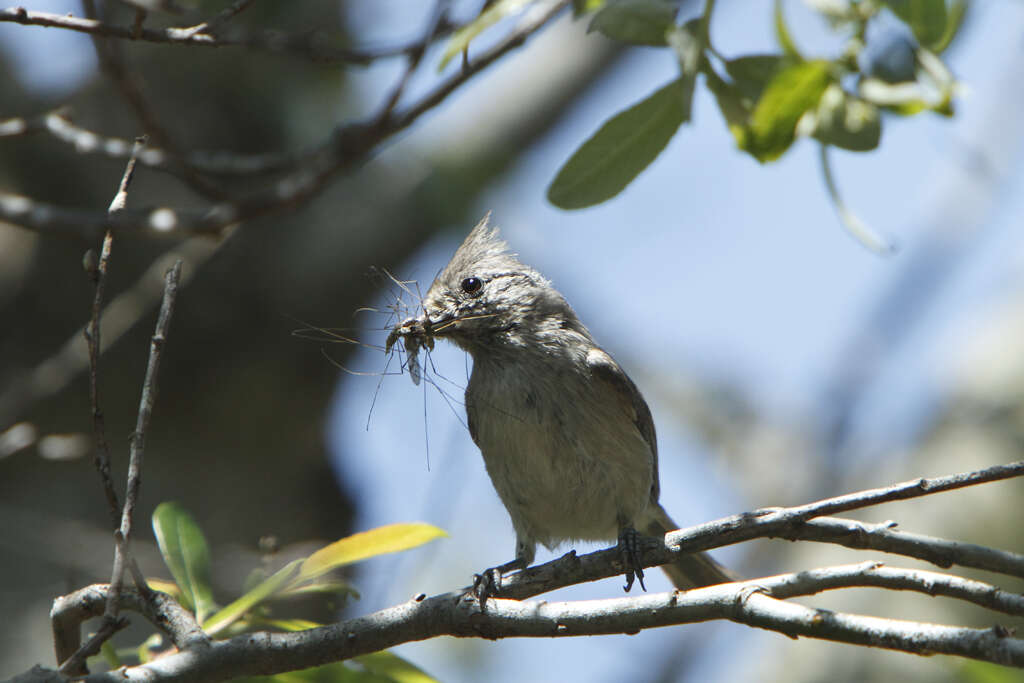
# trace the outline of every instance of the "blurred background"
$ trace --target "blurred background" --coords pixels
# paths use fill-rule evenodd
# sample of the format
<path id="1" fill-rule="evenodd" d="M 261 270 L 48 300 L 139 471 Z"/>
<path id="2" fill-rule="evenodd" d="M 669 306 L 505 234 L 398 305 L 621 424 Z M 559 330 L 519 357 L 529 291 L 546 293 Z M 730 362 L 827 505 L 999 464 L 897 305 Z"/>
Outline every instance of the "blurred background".
<path id="1" fill-rule="evenodd" d="M 394 522 L 421 520 L 446 528 L 450 537 L 411 552 L 371 560 L 350 576 L 363 597 L 344 608 L 349 616 L 464 585 L 475 571 L 512 559 L 514 534 L 464 425 L 461 395 L 470 367 L 465 355 L 440 343 L 425 361 L 425 381 L 416 387 L 381 350 L 397 291 L 375 267 L 426 288 L 474 223 L 488 210 L 515 252 L 550 278 L 643 390 L 658 426 L 663 503 L 684 526 L 765 506 L 797 504 L 920 476 L 940 475 L 1019 459 L 1024 427 L 1024 149 L 1024 4 L 1009 1 L 972 3 L 963 30 L 945 57 L 964 88 L 951 120 L 930 115 L 887 121 L 881 147 L 870 154 L 835 153 L 832 160 L 845 201 L 867 222 L 901 246 L 888 258 L 871 253 L 843 231 L 822 182 L 815 145 L 801 141 L 777 163 L 761 165 L 737 150 L 708 91 L 698 82 L 692 122 L 624 193 L 594 208 L 567 213 L 546 203 L 545 190 L 562 163 L 605 119 L 674 78 L 679 66 L 664 50 L 620 49 L 566 16 L 456 93 L 364 165 L 297 209 L 246 222 L 226 239 L 117 237 L 107 295 L 119 305 L 105 320 L 101 391 L 117 481 L 122 482 L 163 268 L 172 253 L 185 256 L 187 276 L 166 348 L 158 402 L 148 439 L 136 547 L 146 574 L 166 575 L 145 522 L 159 501 L 178 500 L 193 513 L 211 541 L 219 599 L 235 596 L 251 566 L 284 560 L 348 533 Z M 40 235 L 0 222 L 0 612 L 0 677 L 53 661 L 48 611 L 53 597 L 108 576 L 112 556 L 107 511 L 93 470 L 87 376 L 73 363 L 94 293 L 80 263 L 92 240 Z M 1016 680 L 993 667 L 808 641 L 717 622 L 603 638 L 497 641 L 439 639 L 395 650 L 443 681 L 581 680 L 614 681 L 861 680 Z M 400 62 L 350 68 L 240 48 L 206 51 L 132 42 L 124 51 L 147 96 L 183 148 L 259 153 L 299 150 L 325 137 L 334 124 L 372 112 L 402 71 Z M 76 124 L 129 140 L 144 129 L 99 67 L 87 35 L 0 23 L 0 117 L 29 116 L 70 104 Z M 0 140 L 0 182 L 5 189 L 64 206 L 104 209 L 124 166 L 38 134 Z M 895 520 L 906 530 L 1022 551 L 1020 482 L 1011 481 L 864 511 L 858 519 Z M 361 45 L 397 45 L 418 37 L 430 8 L 413 0 L 254 4 L 238 21 L 293 30 L 326 24 Z M 992 615 L 923 597 L 857 589 L 804 602 L 854 612 L 988 627 Z M 751 543 L 716 555 L 749 577 L 883 557 L 843 548 L 779 542 Z M 716 48 L 726 56 L 776 51 L 769 3 L 719 3 L 710 31 Z M 796 39 L 805 53 L 834 53 L 840 41 L 812 8 L 796 1 L 784 3 Z M 140 168 L 128 205 L 200 204 L 176 178 Z M 346 328 L 368 346 L 320 343 L 292 335 L 306 326 Z M 546 599 L 618 597 L 617 579 L 560 591 Z M 410 100 L 434 83 L 440 54 L 428 53 Z M 29 10 L 80 13 L 77 3 L 38 1 Z M 272 536 L 282 551 L 268 560 L 258 542 Z M 649 589 L 668 589 L 660 574 Z"/>

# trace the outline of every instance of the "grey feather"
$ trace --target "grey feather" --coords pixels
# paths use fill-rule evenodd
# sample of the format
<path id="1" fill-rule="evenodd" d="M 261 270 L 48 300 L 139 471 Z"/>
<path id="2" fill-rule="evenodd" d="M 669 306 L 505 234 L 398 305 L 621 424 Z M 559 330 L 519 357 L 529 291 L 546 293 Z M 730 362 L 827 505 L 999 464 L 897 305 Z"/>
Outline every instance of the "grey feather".
<path id="1" fill-rule="evenodd" d="M 480 449 L 496 491 L 509 513 L 516 535 L 516 566 L 527 566 L 533 559 L 537 542 L 550 548 L 576 540 L 615 540 L 623 530 L 635 529 L 658 537 L 676 527 L 659 503 L 657 444 L 651 412 L 637 387 L 612 357 L 599 346 L 563 296 L 540 273 L 518 260 L 490 224 L 488 214 L 469 234 L 424 296 L 422 317 L 402 323 L 393 333 L 447 338 L 472 355 L 474 363 L 465 397 L 470 434 Z M 665 570 L 679 588 L 731 581 L 729 574 L 704 553 L 686 557 Z"/>

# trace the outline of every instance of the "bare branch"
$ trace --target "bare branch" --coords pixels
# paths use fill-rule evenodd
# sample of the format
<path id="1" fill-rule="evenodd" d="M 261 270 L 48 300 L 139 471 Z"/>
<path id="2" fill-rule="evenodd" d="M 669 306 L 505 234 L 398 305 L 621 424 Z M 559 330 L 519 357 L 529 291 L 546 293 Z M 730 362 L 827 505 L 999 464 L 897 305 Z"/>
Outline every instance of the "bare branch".
<path id="1" fill-rule="evenodd" d="M 814 594 L 830 590 L 854 587 L 877 587 L 886 589 L 911 591 L 933 596 L 940 596 L 963 600 L 991 610 L 1017 616 L 1024 615 L 1024 595 L 1007 592 L 987 583 L 935 572 L 888 567 L 875 561 L 804 571 L 756 580 L 756 584 L 773 597 L 781 599 Z"/>
<path id="2" fill-rule="evenodd" d="M 417 599 L 362 617 L 302 632 L 281 634 L 255 633 L 210 643 L 208 647 L 171 654 L 147 664 L 85 678 L 87 682 L 139 681 L 162 682 L 177 681 L 210 682 L 246 675 L 266 675 L 340 661 L 407 642 L 445 635 L 460 637 L 564 637 L 638 632 L 650 628 L 725 619 L 778 632 L 791 637 L 802 636 L 921 654 L 948 654 L 1024 667 L 1024 641 L 1010 636 L 1005 628 L 975 629 L 872 617 L 807 607 L 780 600 L 768 591 L 806 595 L 842 585 L 872 585 L 928 591 L 926 584 L 930 577 L 902 570 L 885 571 L 874 565 L 862 565 L 857 569 L 843 567 L 686 591 L 649 594 L 634 597 L 571 602 L 524 602 L 502 599 L 489 599 L 487 611 L 481 611 L 477 600 L 455 593 Z M 984 583 L 946 581 L 940 590 L 966 595 L 984 591 Z"/>
<path id="3" fill-rule="evenodd" d="M 180 146 L 169 129 L 165 126 L 145 95 L 143 84 L 139 74 L 128 66 L 122 52 L 122 45 L 110 38 L 93 34 L 92 41 L 102 70 L 109 76 L 130 106 L 146 132 L 160 143 L 168 152 L 170 162 L 183 180 L 200 195 L 212 199 L 225 199 L 225 193 L 201 176 L 184 162 Z M 138 8 L 132 30 L 133 38 L 143 31 L 142 24 L 146 15 L 146 11 Z M 96 20 L 96 13 L 93 0 L 81 0 L 88 19 Z"/>
<path id="4" fill-rule="evenodd" d="M 226 7 L 218 13 L 215 17 L 191 27 L 184 29 L 193 35 L 203 33 L 216 34 L 219 29 L 238 14 L 246 9 L 252 4 L 253 0 L 236 0 L 232 4 Z"/>
<path id="5" fill-rule="evenodd" d="M 76 152 L 83 154 L 98 154 L 112 159 L 127 160 L 131 156 L 133 144 L 131 140 L 103 135 L 77 125 L 71 120 L 66 107 L 31 117 L 19 117 L 0 120 L 0 137 L 15 137 L 32 134 L 47 133 L 56 139 L 72 146 Z M 186 154 L 184 161 L 188 166 L 203 173 L 219 175 L 245 175 L 250 176 L 284 171 L 294 166 L 309 153 L 281 154 L 270 153 L 260 154 L 247 154 L 210 150 L 194 150 Z M 137 161 L 146 167 L 181 175 L 179 167 L 166 150 L 148 144 L 137 156 Z"/>
<path id="6" fill-rule="evenodd" d="M 123 607 L 141 614 L 158 629 L 169 637 L 176 647 L 183 649 L 208 643 L 209 639 L 196 622 L 194 616 L 169 595 L 158 591 L 150 591 L 150 595 L 144 597 L 138 590 L 126 589 L 120 593 L 119 602 Z M 79 649 L 81 640 L 81 625 L 90 618 L 102 616 L 106 607 L 109 591 L 109 585 L 95 584 L 58 598 L 54 601 L 50 615 L 58 659 L 62 653 L 72 653 Z"/>
<path id="7" fill-rule="evenodd" d="M 664 543 L 645 549 L 642 565 L 646 568 L 674 562 L 679 554 L 708 550 L 758 538 L 798 538 L 816 533 L 820 538 L 810 538 L 847 545 L 849 528 L 839 529 L 827 522 L 820 525 L 817 532 L 805 531 L 809 519 L 833 510 L 852 510 L 895 500 L 910 498 L 1013 477 L 1024 476 L 1024 461 L 974 471 L 930 479 L 920 479 L 883 488 L 863 491 L 800 506 L 739 514 L 665 534 Z M 572 552 L 549 562 L 531 567 L 503 578 L 500 596 L 521 599 L 566 586 L 616 576 L 622 573 L 621 557 L 615 547 L 580 556 Z M 1024 557 L 991 549 L 975 550 L 973 546 L 946 541 L 932 547 L 927 536 L 888 532 L 886 547 L 878 549 L 894 552 L 905 549 L 908 556 L 922 559 L 947 558 L 955 562 L 1024 578 Z M 875 540 L 884 537 L 875 531 Z"/>
<path id="8" fill-rule="evenodd" d="M 125 564 L 132 565 L 134 573 L 140 574 L 118 531 L 118 501 L 110 473 L 110 454 L 105 432 L 104 418 L 100 408 L 99 393 L 100 320 L 104 290 L 113 240 L 112 231 L 107 229 L 97 264 L 92 263 L 94 256 L 91 251 L 86 255 L 87 269 L 95 284 L 95 291 L 90 322 L 85 331 L 89 355 L 90 381 L 90 402 L 92 410 L 96 445 L 95 466 L 100 476 L 115 532 L 116 543 L 112 586 L 103 624 L 90 641 L 66 658 L 58 651 L 58 659 L 63 673 L 77 675 L 86 673 L 85 660 L 97 652 L 104 642 L 115 633 L 128 625 L 127 620 L 119 618 L 117 599 Z M 128 189 L 133 179 L 137 156 L 146 141 L 144 137 L 136 139 L 132 155 L 127 163 L 117 190 L 108 208 L 108 215 L 114 216 L 125 207 Z"/>
<path id="9" fill-rule="evenodd" d="M 976 568 L 1018 577 L 1024 577 L 1024 555 L 973 544 L 895 530 L 893 522 L 870 524 L 854 520 L 829 517 L 812 519 L 797 526 L 784 529 L 772 534 L 772 537 L 834 543 L 857 549 L 872 549 L 927 561 L 939 567 L 948 568 L 955 565 Z"/>
<path id="10" fill-rule="evenodd" d="M 294 206 L 318 194 L 335 175 L 358 166 L 367 160 L 381 142 L 411 125 L 423 114 L 439 104 L 461 85 L 515 48 L 559 14 L 569 5 L 570 0 L 550 0 L 529 14 L 499 42 L 480 55 L 464 69 L 450 76 L 408 109 L 384 120 L 341 126 L 294 170 L 276 181 L 268 188 L 261 188 L 231 203 L 219 203 L 205 210 L 190 210 L 161 207 L 122 211 L 111 221 L 117 230 L 148 232 L 152 234 L 218 234 L 227 227 L 243 220 Z M 42 232 L 89 234 L 106 225 L 106 219 L 89 211 L 63 208 L 11 193 L 0 192 L 0 220 Z"/>
<path id="11" fill-rule="evenodd" d="M 859 585 L 952 598 L 1011 615 L 1024 615 L 1024 597 L 983 582 L 929 571 L 894 568 L 875 562 L 810 570 L 687 591 L 604 600 L 555 603 L 517 602 L 563 586 L 621 574 L 621 555 L 614 548 L 580 556 L 572 552 L 552 562 L 532 567 L 503 578 L 500 598 L 489 599 L 486 611 L 463 591 L 413 601 L 335 625 L 292 634 L 248 634 L 193 650 L 170 655 L 148 664 L 115 672 L 118 680 L 175 681 L 217 681 L 241 675 L 270 674 L 338 661 L 406 642 L 444 635 L 464 637 L 542 637 L 628 633 L 668 625 L 726 619 L 795 637 L 802 636 L 921 654 L 941 653 L 1024 667 L 1024 643 L 1004 628 L 974 629 L 835 612 L 788 603 L 785 599 Z M 854 493 L 797 507 L 736 516 L 669 534 L 666 538 L 678 544 L 645 551 L 644 567 L 672 561 L 678 553 L 715 547 L 758 536 L 784 536 L 787 529 L 812 528 L 818 540 L 840 542 L 858 529 L 853 522 L 831 518 L 807 521 L 803 517 L 839 507 L 850 509 L 982 483 L 1024 474 L 1024 462 Z M 941 551 L 956 561 L 983 563 L 1018 576 L 1024 559 L 1005 552 L 998 562 L 971 547 L 953 548 L 948 541 L 892 531 L 885 525 L 866 532 L 872 546 L 888 544 L 887 550 L 908 549 L 913 557 Z M 65 640 L 77 638 L 73 617 L 54 621 L 55 634 Z M 94 674 L 87 681 L 113 681 L 112 674 Z M 107 587 L 94 586 L 89 590 L 105 592 Z M 719 536 L 708 538 L 710 528 Z"/>
<path id="12" fill-rule="evenodd" d="M 335 47 L 318 28 L 304 33 L 290 34 L 278 31 L 249 32 L 239 31 L 221 32 L 217 16 L 210 20 L 210 26 L 203 30 L 195 30 L 204 24 L 182 28 L 144 29 L 136 33 L 133 27 L 115 25 L 94 19 L 27 10 L 19 7 L 0 10 L 0 22 L 6 22 L 63 29 L 112 38 L 181 46 L 226 47 L 246 47 L 305 58 L 315 62 L 366 65 L 382 59 L 410 54 L 425 47 L 419 42 L 390 47 L 370 48 Z M 451 32 L 455 26 L 445 21 L 441 27 L 443 33 Z"/>
<path id="13" fill-rule="evenodd" d="M 91 318 L 84 332 L 88 348 L 90 388 L 90 401 L 96 447 L 94 463 L 101 480 L 111 517 L 111 528 L 116 528 L 118 521 L 118 512 L 120 508 L 117 495 L 114 489 L 110 471 L 110 450 L 105 434 L 105 422 L 99 400 L 99 362 L 101 338 L 100 321 L 109 258 L 111 254 L 113 235 L 108 229 L 103 241 L 98 262 L 91 275 L 95 289 Z"/>

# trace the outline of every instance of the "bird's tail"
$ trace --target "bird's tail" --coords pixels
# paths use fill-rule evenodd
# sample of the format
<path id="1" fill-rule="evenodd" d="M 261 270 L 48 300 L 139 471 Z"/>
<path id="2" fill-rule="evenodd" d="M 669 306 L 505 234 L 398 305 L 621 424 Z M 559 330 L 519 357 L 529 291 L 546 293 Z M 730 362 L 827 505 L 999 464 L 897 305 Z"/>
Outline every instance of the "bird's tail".
<path id="1" fill-rule="evenodd" d="M 707 553 L 700 552 L 682 555 L 675 563 L 661 566 L 677 589 L 684 590 L 741 580 L 739 575 L 718 563 Z M 657 538 L 663 538 L 666 533 L 679 528 L 662 506 L 658 505 L 653 518 L 642 531 L 647 535 Z"/>

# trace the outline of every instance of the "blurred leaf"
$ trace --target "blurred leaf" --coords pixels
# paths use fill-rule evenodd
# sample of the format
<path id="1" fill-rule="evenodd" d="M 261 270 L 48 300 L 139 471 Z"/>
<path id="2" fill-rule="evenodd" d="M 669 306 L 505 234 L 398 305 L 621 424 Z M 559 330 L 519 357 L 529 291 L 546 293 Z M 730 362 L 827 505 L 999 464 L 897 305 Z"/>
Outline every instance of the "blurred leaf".
<path id="1" fill-rule="evenodd" d="M 324 625 L 317 622 L 298 618 L 290 619 L 268 619 L 258 618 L 254 620 L 254 625 L 275 628 L 282 631 L 291 632 L 297 632 L 319 627 Z"/>
<path id="2" fill-rule="evenodd" d="M 375 676 L 369 678 L 342 662 L 334 662 L 326 665 L 295 671 L 281 673 L 270 676 L 260 676 L 231 679 L 237 683 L 378 683 L 387 683 L 385 679 Z"/>
<path id="3" fill-rule="evenodd" d="M 812 133 L 815 138 L 824 143 L 852 151 L 868 151 L 876 148 L 879 144 L 881 132 L 881 123 L 878 108 L 862 99 L 850 95 L 833 83 L 826 89 L 812 118 Z"/>
<path id="4" fill-rule="evenodd" d="M 109 669 L 112 670 L 119 668 L 123 663 L 117 653 L 112 641 L 110 640 L 105 640 L 100 647 L 100 653 Z"/>
<path id="5" fill-rule="evenodd" d="M 437 683 L 435 679 L 404 659 L 387 651 L 382 651 L 362 656 L 353 659 L 371 672 L 388 678 L 396 683 Z"/>
<path id="6" fill-rule="evenodd" d="M 800 60 L 804 59 L 803 58 L 792 38 L 785 20 L 783 9 L 783 0 L 775 0 L 773 15 L 776 39 L 783 52 L 788 56 Z"/>
<path id="7" fill-rule="evenodd" d="M 215 635 L 257 605 L 281 590 L 296 574 L 303 560 L 299 559 L 289 563 L 255 587 L 209 618 L 204 625 L 204 629 L 211 636 Z"/>
<path id="8" fill-rule="evenodd" d="M 247 593 L 255 588 L 267 579 L 267 573 L 263 567 L 254 567 L 249 573 L 243 583 L 242 590 L 242 594 Z"/>
<path id="9" fill-rule="evenodd" d="M 753 112 L 741 146 L 762 162 L 774 160 L 783 154 L 795 139 L 797 122 L 806 111 L 816 106 L 831 80 L 831 63 L 824 60 L 815 60 L 795 64 L 783 69 L 771 80 L 758 101 Z"/>
<path id="10" fill-rule="evenodd" d="M 882 0 L 897 16 L 907 24 L 920 44 L 929 48 L 934 48 L 940 42 L 947 32 L 948 18 L 946 0 Z"/>
<path id="11" fill-rule="evenodd" d="M 957 679 L 963 683 L 1021 683 L 1024 677 L 1018 669 L 987 662 L 967 660 L 960 665 Z"/>
<path id="12" fill-rule="evenodd" d="M 333 569 L 379 555 L 406 550 L 447 535 L 444 531 L 432 525 L 421 523 L 403 523 L 384 526 L 341 539 L 315 552 L 304 561 L 298 574 L 292 581 L 293 585 L 316 578 Z"/>
<path id="13" fill-rule="evenodd" d="M 666 33 L 666 41 L 672 48 L 676 55 L 685 87 L 689 89 L 689 94 L 684 95 L 685 111 L 685 119 L 690 119 L 690 104 L 692 100 L 692 92 L 704 47 L 704 40 L 701 34 L 701 22 L 700 18 L 691 20 L 680 26 L 672 25 Z"/>
<path id="14" fill-rule="evenodd" d="M 343 581 L 327 580 L 318 580 L 310 583 L 300 584 L 289 586 L 286 590 L 281 593 L 281 597 L 294 597 L 307 594 L 330 594 L 346 598 L 350 596 L 358 599 L 360 595 L 358 591 L 348 583 Z"/>
<path id="15" fill-rule="evenodd" d="M 163 646 L 164 641 L 162 635 L 158 633 L 154 633 L 147 638 L 135 649 L 134 654 L 142 665 L 153 660 L 155 651 L 159 648 Z"/>
<path id="16" fill-rule="evenodd" d="M 638 45 L 663 46 L 667 44 L 666 33 L 674 24 L 677 6 L 662 0 L 610 0 L 593 18 L 588 28 L 588 32 L 597 31 L 617 41 Z"/>
<path id="17" fill-rule="evenodd" d="M 574 15 L 578 17 L 582 15 L 599 9 L 605 5 L 605 0 L 573 0 L 573 9 Z"/>
<path id="18" fill-rule="evenodd" d="M 453 57 L 459 55 L 468 48 L 471 41 L 488 28 L 507 16 L 517 12 L 532 1 L 530 0 L 499 0 L 481 13 L 475 20 L 455 32 L 450 39 L 441 58 L 437 71 L 442 71 Z"/>
<path id="19" fill-rule="evenodd" d="M 821 144 L 820 149 L 820 159 L 823 177 L 828 193 L 843 227 L 859 242 L 865 247 L 874 252 L 881 255 L 889 255 L 897 251 L 897 246 L 892 240 L 877 232 L 850 210 L 840 196 L 832 174 L 827 145 Z"/>
<path id="20" fill-rule="evenodd" d="M 164 592 L 180 601 L 182 593 L 178 585 L 174 582 L 161 579 L 151 578 L 147 578 L 146 581 L 148 586 L 153 590 Z"/>
<path id="21" fill-rule="evenodd" d="M 609 119 L 591 138 L 584 142 L 561 168 L 548 189 L 547 196 L 551 203 L 563 209 L 577 209 L 597 204 L 615 196 L 655 159 L 664 148 L 682 123 L 688 119 L 689 107 L 688 96 L 692 96 L 692 87 L 688 88 L 685 76 L 681 76 L 638 103 Z"/>
<path id="22" fill-rule="evenodd" d="M 946 50 L 955 38 L 963 24 L 967 9 L 967 0 L 953 0 L 950 6 L 944 34 L 930 47 L 936 54 L 940 54 Z"/>
<path id="23" fill-rule="evenodd" d="M 158 505 L 153 514 L 152 524 L 161 554 L 177 583 L 187 607 L 194 609 L 198 623 L 202 625 L 207 615 L 217 608 L 213 599 L 210 576 L 210 561 L 208 545 L 200 529 L 188 512 L 176 502 L 165 502 Z"/>
<path id="24" fill-rule="evenodd" d="M 410 663 L 388 652 L 380 652 L 353 658 L 354 666 L 348 663 L 338 662 L 293 672 L 282 673 L 273 676 L 249 677 L 237 680 L 246 683 L 434 683 L 435 679 L 429 676 Z"/>
<path id="25" fill-rule="evenodd" d="M 721 112 L 738 145 L 742 146 L 751 108 L 750 102 L 745 99 L 734 84 L 728 83 L 716 74 L 711 68 L 704 70 L 706 84 L 715 97 Z"/>
<path id="26" fill-rule="evenodd" d="M 831 30 L 839 30 L 859 20 L 861 16 L 860 10 L 856 3 L 839 0 L 804 0 L 804 3 L 820 14 L 829 24 Z"/>
<path id="27" fill-rule="evenodd" d="M 768 84 L 782 69 L 797 63 L 791 56 L 783 55 L 751 55 L 726 61 L 724 65 L 727 73 L 740 93 L 752 103 L 758 101 Z"/>
<path id="28" fill-rule="evenodd" d="M 873 78 L 864 78 L 860 83 L 858 89 L 859 94 L 866 100 L 876 105 L 881 106 L 895 113 L 906 116 L 913 115 L 930 108 L 930 105 L 926 98 L 926 94 L 920 84 L 915 82 L 895 84 L 890 84 L 882 80 Z"/>

